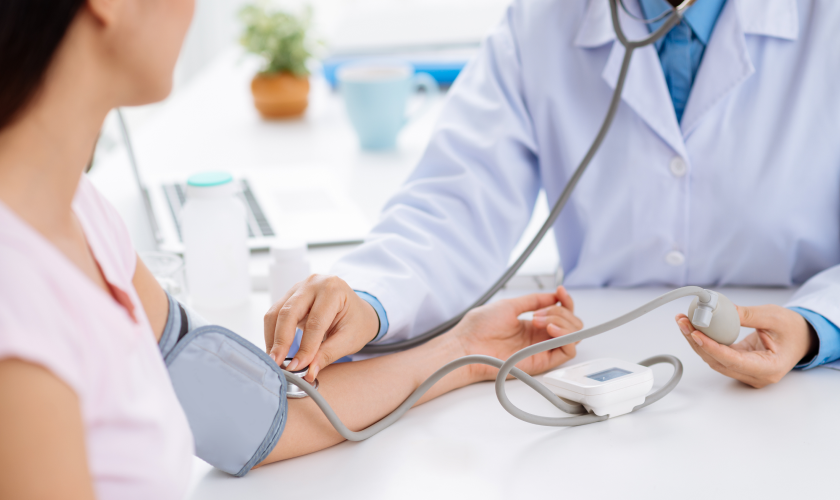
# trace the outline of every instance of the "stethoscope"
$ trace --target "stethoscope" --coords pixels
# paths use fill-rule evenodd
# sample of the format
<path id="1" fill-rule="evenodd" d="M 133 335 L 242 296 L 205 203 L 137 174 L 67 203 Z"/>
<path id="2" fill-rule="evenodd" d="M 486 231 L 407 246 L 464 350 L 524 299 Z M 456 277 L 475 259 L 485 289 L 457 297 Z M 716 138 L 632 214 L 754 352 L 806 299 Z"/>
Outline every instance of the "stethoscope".
<path id="1" fill-rule="evenodd" d="M 488 356 L 476 355 L 462 357 L 443 366 L 425 381 L 395 410 L 376 423 L 356 433 L 346 427 L 318 391 L 296 374 L 283 371 L 293 397 L 310 396 L 341 436 L 348 440 L 359 441 L 370 437 L 391 425 L 416 403 L 428 389 L 450 372 L 468 364 L 485 364 L 499 369 L 495 382 L 495 392 L 500 403 L 510 414 L 524 421 L 545 426 L 577 426 L 606 420 L 609 416 L 601 416 L 587 412 L 583 406 L 561 399 L 542 383 L 515 367 L 517 363 L 531 356 L 610 331 L 676 299 L 691 296 L 696 297 L 689 310 L 689 316 L 694 326 L 720 343 L 729 345 L 737 338 L 740 325 L 734 305 L 722 294 L 694 286 L 689 286 L 670 291 L 632 311 L 610 321 L 577 332 L 529 346 L 515 353 L 505 361 Z M 617 84 L 605 119 L 592 145 L 569 181 L 540 231 L 519 258 L 487 292 L 464 312 L 430 331 L 409 340 L 389 344 L 370 346 L 360 351 L 364 353 L 382 353 L 405 349 L 421 344 L 449 330 L 471 309 L 484 304 L 512 277 L 552 226 L 585 170 L 603 141 L 616 113 L 633 51 L 637 48 L 652 44 L 681 22 L 684 11 L 697 0 L 686 0 L 667 14 L 644 22 L 651 23 L 666 19 L 663 25 L 643 40 L 633 41 L 626 39 L 618 18 L 618 1 L 626 12 L 623 0 L 609 0 L 612 20 L 618 40 L 626 49 Z M 546 417 L 525 412 L 514 405 L 506 396 L 505 382 L 508 375 L 512 375 L 533 389 L 561 411 L 575 416 L 567 417 Z M 633 408 L 633 412 L 655 402 L 667 394 L 677 385 L 682 375 L 682 363 L 675 357 L 661 354 L 638 363 L 644 367 L 666 362 L 674 367 L 674 373 L 663 387 L 646 396 L 643 403 Z"/>
<path id="2" fill-rule="evenodd" d="M 663 37 L 674 27 L 680 23 L 685 12 L 697 0 L 685 0 L 676 7 L 652 19 L 644 19 L 630 12 L 627 8 L 623 0 L 609 0 L 612 22 L 618 40 L 626 49 L 616 86 L 605 118 L 594 141 L 562 192 L 545 222 L 522 254 L 484 294 L 459 314 L 426 332 L 407 340 L 384 344 L 374 344 L 364 347 L 360 352 L 364 354 L 379 354 L 400 351 L 420 345 L 444 333 L 452 328 L 471 310 L 485 304 L 498 292 L 502 289 L 521 267 L 552 227 L 588 166 L 601 145 L 614 120 L 620 101 L 631 59 L 634 50 L 651 44 Z M 647 24 L 651 24 L 665 19 L 664 23 L 647 37 L 637 41 L 632 41 L 627 38 L 622 28 L 618 15 L 618 3 L 628 15 Z"/>

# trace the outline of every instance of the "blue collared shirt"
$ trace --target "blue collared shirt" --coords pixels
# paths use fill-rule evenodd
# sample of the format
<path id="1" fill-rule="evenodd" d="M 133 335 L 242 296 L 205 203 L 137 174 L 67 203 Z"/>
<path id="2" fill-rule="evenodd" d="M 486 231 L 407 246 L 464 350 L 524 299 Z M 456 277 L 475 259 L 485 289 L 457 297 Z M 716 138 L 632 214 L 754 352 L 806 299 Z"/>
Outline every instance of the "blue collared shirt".
<path id="1" fill-rule="evenodd" d="M 819 342 L 817 353 L 812 359 L 803 359 L 795 368 L 809 369 L 840 359 L 840 329 L 833 323 L 821 315 L 812 311 L 798 307 L 791 307 L 790 309 L 802 315 L 814 329 L 817 335 Z"/>
<path id="2" fill-rule="evenodd" d="M 726 0 L 698 0 L 695 4 L 688 8 L 680 24 L 676 26 L 664 37 L 655 42 L 655 46 L 658 51 L 666 82 L 671 96 L 678 121 L 681 121 L 694 79 L 715 24 Z M 673 8 L 667 0 L 639 0 L 645 18 L 652 19 Z M 651 32 L 659 28 L 668 17 L 649 25 Z"/>

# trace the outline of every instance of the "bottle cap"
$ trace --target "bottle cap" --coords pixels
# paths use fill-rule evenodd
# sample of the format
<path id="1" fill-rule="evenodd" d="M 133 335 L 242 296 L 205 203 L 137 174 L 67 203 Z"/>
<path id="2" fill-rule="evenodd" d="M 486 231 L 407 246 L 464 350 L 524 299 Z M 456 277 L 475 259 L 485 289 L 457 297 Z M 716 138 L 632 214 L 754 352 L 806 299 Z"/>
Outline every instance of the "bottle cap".
<path id="1" fill-rule="evenodd" d="M 188 198 L 210 198 L 231 196 L 237 194 L 240 189 L 239 184 L 234 182 L 231 174 L 223 171 L 212 171 L 208 172 L 203 172 L 190 176 L 187 181 L 187 194 Z"/>
<path id="2" fill-rule="evenodd" d="M 307 253 L 307 245 L 305 242 L 297 240 L 279 240 L 271 245 L 271 255 L 274 260 L 305 260 Z"/>

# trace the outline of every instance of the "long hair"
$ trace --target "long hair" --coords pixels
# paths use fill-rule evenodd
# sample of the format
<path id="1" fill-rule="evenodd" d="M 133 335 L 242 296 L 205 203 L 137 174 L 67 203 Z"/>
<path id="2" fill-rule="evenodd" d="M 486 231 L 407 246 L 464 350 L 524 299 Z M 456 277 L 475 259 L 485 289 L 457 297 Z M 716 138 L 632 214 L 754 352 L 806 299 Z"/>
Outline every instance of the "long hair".
<path id="1" fill-rule="evenodd" d="M 31 100 L 40 87 L 47 69 L 60 43 L 85 0 L 0 0 L 0 129 L 8 126 Z"/>

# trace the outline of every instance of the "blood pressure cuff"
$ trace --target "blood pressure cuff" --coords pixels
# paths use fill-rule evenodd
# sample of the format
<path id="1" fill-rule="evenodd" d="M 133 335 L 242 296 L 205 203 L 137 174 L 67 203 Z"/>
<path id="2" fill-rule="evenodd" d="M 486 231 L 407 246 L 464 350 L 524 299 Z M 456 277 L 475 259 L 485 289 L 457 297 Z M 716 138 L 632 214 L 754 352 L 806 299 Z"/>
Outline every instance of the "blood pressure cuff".
<path id="1" fill-rule="evenodd" d="M 169 296 L 169 317 L 159 343 L 176 394 L 185 412 L 195 440 L 196 456 L 233 476 L 243 476 L 254 466 L 264 460 L 276 445 L 283 431 L 287 416 L 286 381 L 281 370 L 269 356 L 250 342 L 223 327 L 211 325 Z"/>

